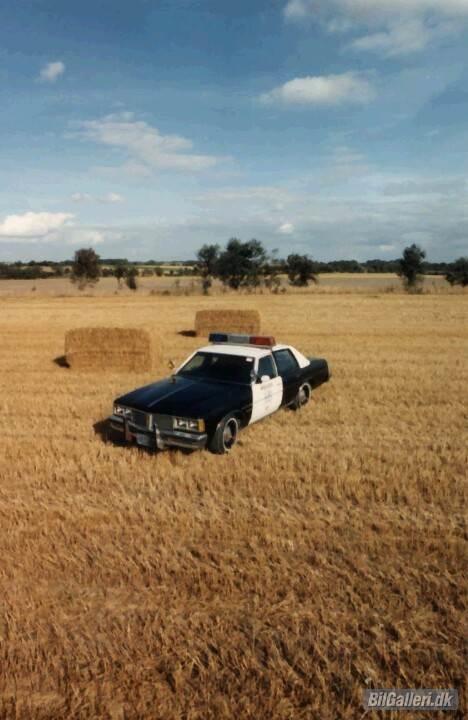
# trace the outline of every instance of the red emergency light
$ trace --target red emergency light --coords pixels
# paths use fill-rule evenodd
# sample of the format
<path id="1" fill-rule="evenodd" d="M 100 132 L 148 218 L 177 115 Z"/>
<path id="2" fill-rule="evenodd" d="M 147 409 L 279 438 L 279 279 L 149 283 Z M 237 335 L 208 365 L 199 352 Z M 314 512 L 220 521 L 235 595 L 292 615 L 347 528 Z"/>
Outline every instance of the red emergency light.
<path id="1" fill-rule="evenodd" d="M 276 341 L 274 337 L 270 336 L 250 336 L 249 340 L 249 344 L 260 346 L 268 346 L 272 347 L 272 346 L 276 345 Z"/>

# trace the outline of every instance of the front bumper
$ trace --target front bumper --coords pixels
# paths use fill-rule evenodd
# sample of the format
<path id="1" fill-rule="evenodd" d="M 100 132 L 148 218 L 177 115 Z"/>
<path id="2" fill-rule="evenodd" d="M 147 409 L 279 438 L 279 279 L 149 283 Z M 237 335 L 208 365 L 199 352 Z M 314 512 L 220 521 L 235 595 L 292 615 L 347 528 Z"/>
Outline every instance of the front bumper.
<path id="1" fill-rule="evenodd" d="M 130 421 L 116 415 L 113 415 L 109 418 L 110 426 L 113 430 L 122 434 L 122 440 L 129 443 L 137 442 L 138 445 L 152 449 L 164 450 L 167 447 L 179 447 L 189 449 L 202 449 L 206 447 L 208 438 L 206 433 L 183 432 L 183 431 L 160 429 L 155 425 L 152 431 L 134 424 Z"/>

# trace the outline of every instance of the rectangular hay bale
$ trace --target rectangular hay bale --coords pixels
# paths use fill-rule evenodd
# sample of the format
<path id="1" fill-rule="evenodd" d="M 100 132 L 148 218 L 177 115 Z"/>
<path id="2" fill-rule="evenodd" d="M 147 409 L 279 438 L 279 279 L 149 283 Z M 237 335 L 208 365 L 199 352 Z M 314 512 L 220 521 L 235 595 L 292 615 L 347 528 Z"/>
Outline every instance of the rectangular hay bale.
<path id="1" fill-rule="evenodd" d="M 72 369 L 81 370 L 116 370 L 124 372 L 145 372 L 151 370 L 153 365 L 153 350 L 155 346 L 147 330 L 134 328 L 77 328 L 67 332 L 65 338 L 65 355 L 67 363 Z"/>
<path id="2" fill-rule="evenodd" d="M 197 336 L 207 336 L 213 332 L 226 332 L 252 334 L 256 334 L 260 333 L 261 327 L 261 322 L 260 313 L 256 310 L 248 310 L 220 309 L 218 310 L 205 310 L 197 311 L 195 321 L 195 331 Z"/>

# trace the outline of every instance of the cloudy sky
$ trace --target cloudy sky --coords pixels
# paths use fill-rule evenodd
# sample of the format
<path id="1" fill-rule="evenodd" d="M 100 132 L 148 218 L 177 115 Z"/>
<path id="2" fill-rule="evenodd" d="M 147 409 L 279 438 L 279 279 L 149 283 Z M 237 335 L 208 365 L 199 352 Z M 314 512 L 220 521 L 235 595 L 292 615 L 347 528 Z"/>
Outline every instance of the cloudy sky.
<path id="1" fill-rule="evenodd" d="M 124 0 L 5 0 L 2 4 L 0 27 L 0 260 L 69 258 L 78 247 L 94 245 L 102 257 L 121 256 L 137 259 L 190 259 L 203 242 L 225 242 L 230 236 L 261 239 L 269 249 L 307 253 L 318 259 L 397 257 L 404 246 L 417 241 L 433 260 L 449 260 L 468 253 L 468 0 Z"/>

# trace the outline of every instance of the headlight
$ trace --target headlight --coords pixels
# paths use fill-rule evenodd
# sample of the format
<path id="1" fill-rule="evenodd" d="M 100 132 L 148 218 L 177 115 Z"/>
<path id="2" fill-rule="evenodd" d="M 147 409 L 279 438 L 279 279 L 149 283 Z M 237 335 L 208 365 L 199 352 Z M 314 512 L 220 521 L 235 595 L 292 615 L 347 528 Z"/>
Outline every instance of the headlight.
<path id="1" fill-rule="evenodd" d="M 125 417 L 129 416 L 131 414 L 131 410 L 128 408 L 115 404 L 114 405 L 114 414 L 118 416 Z"/>
<path id="2" fill-rule="evenodd" d="M 205 432 L 205 423 L 203 419 L 190 419 L 174 417 L 173 420 L 173 427 L 174 429 L 190 431 L 199 432 Z"/>

